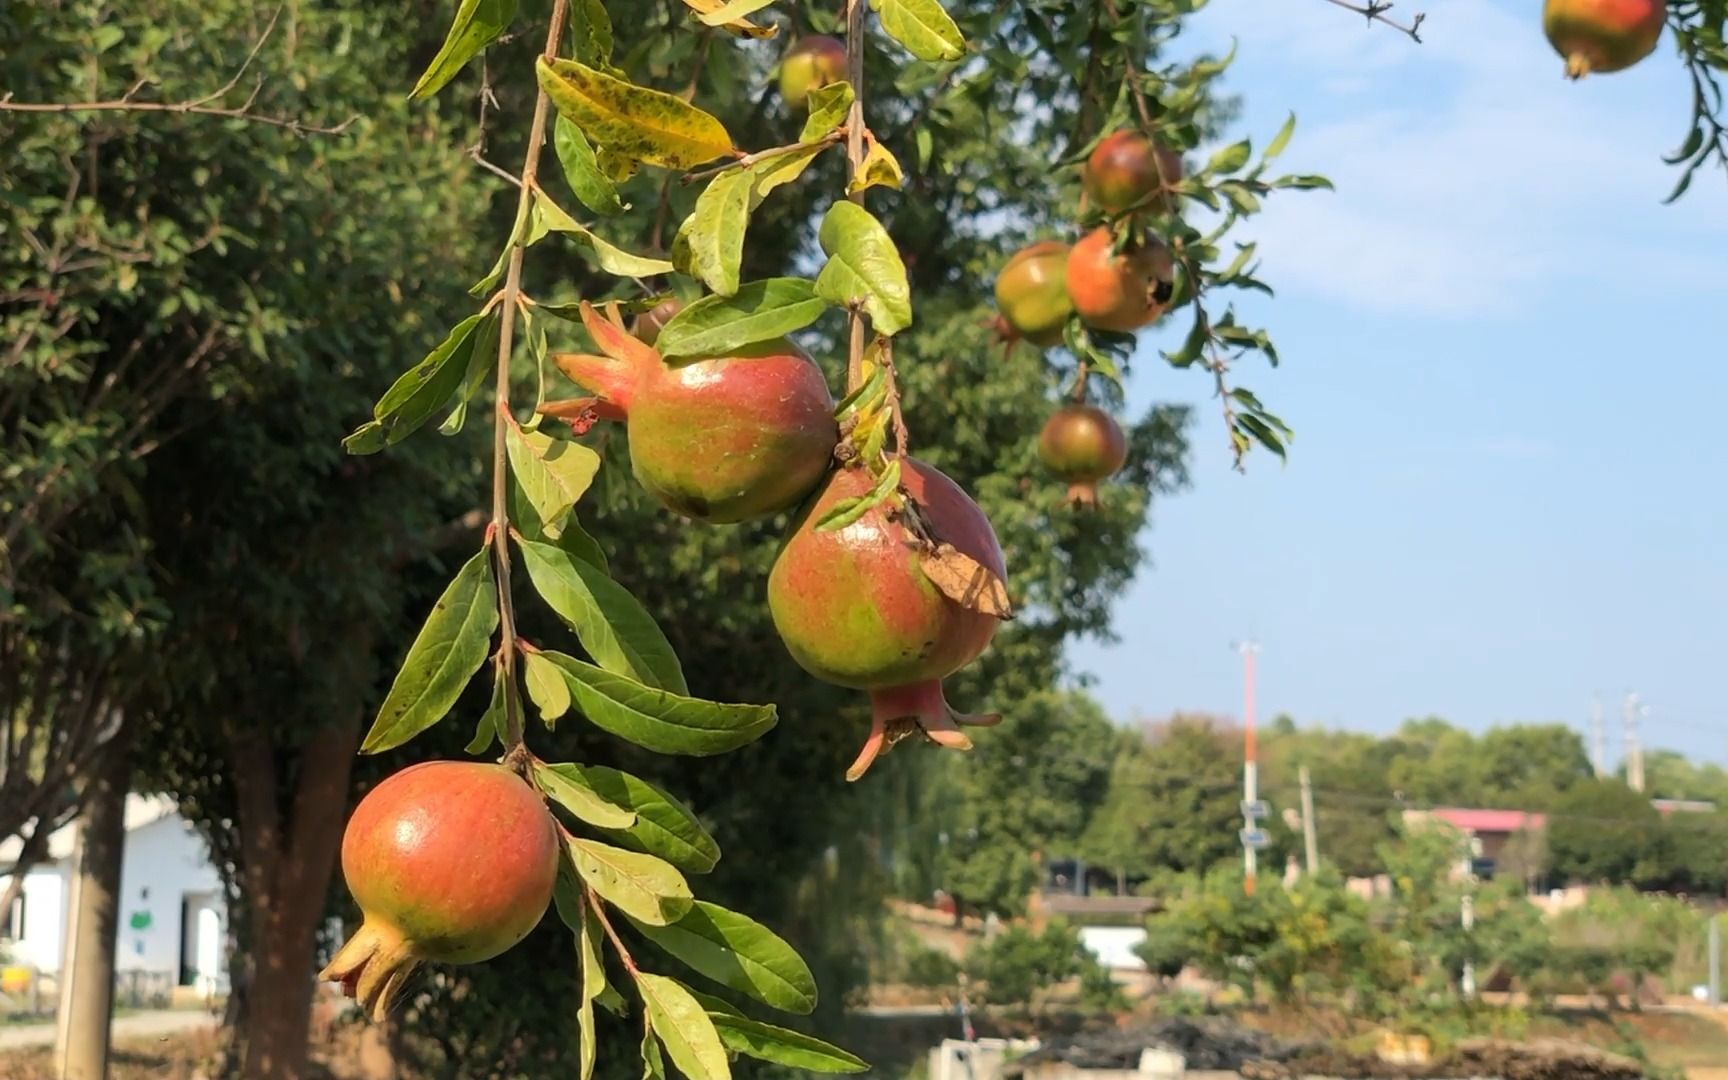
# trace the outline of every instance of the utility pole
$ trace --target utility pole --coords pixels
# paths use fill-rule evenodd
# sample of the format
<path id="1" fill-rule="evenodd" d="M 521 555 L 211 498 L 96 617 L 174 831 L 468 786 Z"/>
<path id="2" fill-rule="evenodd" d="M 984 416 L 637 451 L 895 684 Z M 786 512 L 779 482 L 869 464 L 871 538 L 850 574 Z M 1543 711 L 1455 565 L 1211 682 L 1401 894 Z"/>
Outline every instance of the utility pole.
<path id="1" fill-rule="evenodd" d="M 1627 760 L 1627 783 L 1634 791 L 1641 792 L 1645 790 L 1644 759 L 1639 732 L 1639 722 L 1641 717 L 1649 712 L 1648 707 L 1641 704 L 1637 693 L 1629 691 L 1625 698 L 1623 710 L 1625 741 Z"/>
<path id="2" fill-rule="evenodd" d="M 1259 827 L 1257 820 L 1258 802 L 1258 784 L 1255 733 L 1255 658 L 1260 648 L 1258 642 L 1247 640 L 1236 644 L 1235 648 L 1243 656 L 1244 670 L 1244 725 L 1243 824 L 1242 841 L 1244 857 L 1244 890 L 1251 897 L 1255 892 L 1258 847 L 1251 841 Z"/>
<path id="3" fill-rule="evenodd" d="M 1311 779 L 1309 767 L 1305 764 L 1300 767 L 1299 773 L 1305 852 L 1306 873 L 1312 877 L 1317 872 L 1318 866 L 1317 836 Z"/>
<path id="4" fill-rule="evenodd" d="M 1603 778 L 1607 773 L 1604 716 L 1600 693 L 1593 693 L 1591 699 L 1591 755 L 1594 774 L 1597 778 Z"/>

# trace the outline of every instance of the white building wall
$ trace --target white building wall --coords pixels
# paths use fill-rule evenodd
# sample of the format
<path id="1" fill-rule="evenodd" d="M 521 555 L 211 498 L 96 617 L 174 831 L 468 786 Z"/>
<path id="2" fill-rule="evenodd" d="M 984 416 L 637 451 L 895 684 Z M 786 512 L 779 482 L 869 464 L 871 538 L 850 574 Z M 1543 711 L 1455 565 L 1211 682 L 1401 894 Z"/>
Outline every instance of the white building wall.
<path id="1" fill-rule="evenodd" d="M 177 816 L 171 815 L 128 833 L 122 868 L 116 970 L 179 973 L 182 957 L 183 903 L 191 893 L 195 902 L 184 929 L 190 937 L 198 928 L 197 907 L 210 905 L 221 911 L 220 879 L 208 861 L 204 843 L 194 829 Z"/>
<path id="2" fill-rule="evenodd" d="M 1145 964 L 1132 950 L 1146 940 L 1146 930 L 1142 927 L 1114 927 L 1088 926 L 1080 928 L 1081 944 L 1095 956 L 1100 963 L 1108 969 L 1141 971 L 1145 970 Z"/>
<path id="3" fill-rule="evenodd" d="M 27 874 L 23 891 L 24 903 L 23 931 L 21 938 L 5 943 L 5 950 L 11 963 L 47 971 L 57 971 L 60 966 L 65 924 L 64 917 L 66 898 L 66 869 L 61 864 L 36 868 Z M 0 877 L 0 890 L 5 890 L 10 878 Z"/>

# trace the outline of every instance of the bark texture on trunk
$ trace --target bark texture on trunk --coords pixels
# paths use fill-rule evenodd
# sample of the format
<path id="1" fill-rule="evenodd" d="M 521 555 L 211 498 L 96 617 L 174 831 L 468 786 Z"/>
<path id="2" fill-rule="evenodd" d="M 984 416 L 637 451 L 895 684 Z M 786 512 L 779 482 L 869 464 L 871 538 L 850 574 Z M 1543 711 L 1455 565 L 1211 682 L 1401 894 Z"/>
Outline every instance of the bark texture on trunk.
<path id="1" fill-rule="evenodd" d="M 105 1080 L 107 1070 L 123 854 L 125 842 L 125 801 L 130 778 L 130 756 L 122 748 L 111 754 L 91 780 L 79 829 L 74 874 L 74 898 L 61 1007 L 64 1011 L 59 1069 L 61 1080 Z"/>
<path id="2" fill-rule="evenodd" d="M 238 804 L 238 823 L 243 864 L 241 878 L 251 922 L 249 969 L 236 1035 L 240 1042 L 243 1080 L 296 1080 L 306 1073 L 314 988 L 316 939 L 342 834 L 353 758 L 358 742 L 359 718 L 316 731 L 299 749 L 284 817 L 275 749 L 264 731 L 236 732 L 229 740 Z"/>

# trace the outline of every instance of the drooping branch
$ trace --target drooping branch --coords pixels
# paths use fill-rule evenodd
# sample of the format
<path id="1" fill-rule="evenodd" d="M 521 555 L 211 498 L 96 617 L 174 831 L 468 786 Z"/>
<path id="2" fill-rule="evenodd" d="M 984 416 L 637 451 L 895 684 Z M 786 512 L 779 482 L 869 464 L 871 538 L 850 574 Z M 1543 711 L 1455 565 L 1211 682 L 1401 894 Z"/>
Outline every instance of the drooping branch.
<path id="1" fill-rule="evenodd" d="M 286 117 L 253 113 L 252 108 L 264 85 L 264 78 L 257 79 L 245 101 L 237 107 L 214 104 L 234 91 L 274 31 L 282 10 L 279 5 L 245 59 L 230 79 L 216 90 L 197 98 L 177 102 L 139 101 L 136 96 L 149 82 L 140 79 L 118 98 L 80 102 L 16 102 L 9 93 L 0 97 L 0 111 L 61 114 L 104 112 L 147 112 L 211 116 L 282 128 L 299 135 L 334 135 L 343 133 L 361 117 L 356 114 L 334 125 L 313 124 L 296 117 Z"/>
<path id="2" fill-rule="evenodd" d="M 853 98 L 847 122 L 847 174 L 850 187 L 864 161 L 864 94 L 865 0 L 846 0 L 846 36 L 847 78 L 853 90 Z M 846 391 L 851 392 L 863 384 L 863 356 L 867 339 L 866 315 L 855 305 L 849 315 L 849 343 Z M 860 205 L 864 204 L 864 190 L 856 187 L 850 196 L 851 201 Z"/>
<path id="3" fill-rule="evenodd" d="M 494 420 L 493 487 L 492 519 L 487 530 L 487 539 L 492 551 L 500 613 L 501 644 L 498 659 L 504 680 L 513 680 L 516 664 L 515 622 L 511 589 L 510 534 L 507 498 L 507 432 L 512 419 L 509 413 L 509 371 L 517 311 L 520 305 L 522 268 L 525 251 L 522 228 L 531 209 L 550 101 L 544 87 L 537 94 L 522 171 L 514 242 L 509 256 L 505 284 L 500 296 L 501 310 L 495 389 L 497 401 Z M 505 701 L 504 731 L 500 732 L 507 754 L 523 744 L 522 722 L 515 694 L 506 694 Z M 554 0 L 543 56 L 549 61 L 555 59 L 567 18 L 568 0 Z"/>
<path id="4" fill-rule="evenodd" d="M 1359 14 L 1371 23 L 1377 22 L 1406 35 L 1416 43 L 1421 44 L 1420 29 L 1425 18 L 1425 13 L 1417 13 L 1408 24 L 1401 23 L 1387 16 L 1387 12 L 1393 9 L 1394 4 L 1383 0 L 1368 0 L 1360 5 L 1349 0 L 1326 0 L 1331 4 Z"/>

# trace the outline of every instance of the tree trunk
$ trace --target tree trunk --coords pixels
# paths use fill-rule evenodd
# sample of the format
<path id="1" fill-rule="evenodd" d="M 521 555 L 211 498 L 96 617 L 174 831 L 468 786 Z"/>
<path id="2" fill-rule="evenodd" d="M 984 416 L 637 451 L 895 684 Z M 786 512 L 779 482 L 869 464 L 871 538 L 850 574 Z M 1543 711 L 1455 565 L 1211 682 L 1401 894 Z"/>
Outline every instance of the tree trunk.
<path id="1" fill-rule="evenodd" d="M 106 1077 L 112 1007 L 122 864 L 125 840 L 124 816 L 131 761 L 123 746 L 116 749 L 91 780 L 79 829 L 74 871 L 72 911 L 61 1003 L 63 1013 L 59 1076 L 64 1080 L 102 1080 Z"/>
<path id="2" fill-rule="evenodd" d="M 243 1080 L 295 1080 L 306 1072 L 314 982 L 316 938 L 341 837 L 359 725 L 358 718 L 316 731 L 298 751 L 288 819 L 279 813 L 277 760 L 268 736 L 261 730 L 232 735 L 230 743 L 238 801 L 243 885 L 251 916 L 250 972 L 237 1033 L 243 1048 Z"/>

